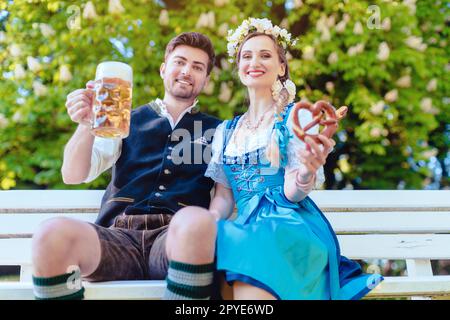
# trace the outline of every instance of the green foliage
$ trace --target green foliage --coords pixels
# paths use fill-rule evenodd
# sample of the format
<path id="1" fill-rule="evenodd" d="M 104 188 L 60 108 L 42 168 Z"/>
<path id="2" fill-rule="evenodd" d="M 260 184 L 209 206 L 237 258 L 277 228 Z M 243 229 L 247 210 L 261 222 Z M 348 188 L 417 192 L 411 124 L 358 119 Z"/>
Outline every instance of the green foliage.
<path id="1" fill-rule="evenodd" d="M 354 188 L 395 189 L 402 180 L 406 188 L 421 188 L 429 181 L 430 171 L 423 166 L 415 169 L 415 163 L 436 154 L 442 164 L 448 152 L 449 108 L 447 94 L 449 90 L 447 28 L 448 8 L 445 2 L 426 0 L 408 6 L 400 1 L 270 1 L 217 0 L 213 1 L 192 0 L 162 1 L 142 0 L 122 1 L 124 13 L 111 12 L 109 3 L 118 1 L 89 1 L 95 6 L 96 17 L 87 17 L 87 1 L 34 1 L 17 0 L 0 2 L 0 10 L 6 10 L 0 17 L 0 93 L 0 188 L 68 188 L 62 182 L 60 171 L 64 146 L 77 126 L 70 121 L 64 106 L 66 95 L 94 77 L 96 65 L 101 61 L 117 60 L 129 63 L 134 71 L 133 106 L 139 106 L 163 94 L 162 82 L 159 76 L 159 67 L 164 58 L 164 47 L 171 38 L 182 31 L 201 31 L 211 38 L 216 48 L 217 62 L 212 74 L 212 83 L 200 98 L 203 110 L 224 119 L 245 111 L 245 93 L 226 55 L 226 36 L 228 28 L 235 28 L 246 17 L 266 17 L 288 29 L 299 41 L 289 54 L 291 76 L 297 86 L 298 97 L 312 100 L 327 99 L 336 106 L 349 105 L 349 115 L 341 124 L 336 152 L 327 165 L 328 188 L 341 188 L 350 183 Z M 110 176 L 104 175 L 87 187 L 104 188 Z M 380 13 L 379 25 L 373 28 L 374 12 L 367 8 L 371 5 L 377 5 Z M 448 175 L 442 186 L 449 186 Z M 381 43 L 385 43 L 389 49 L 382 50 Z M 33 61 L 30 57 L 38 60 L 39 68 Z"/>

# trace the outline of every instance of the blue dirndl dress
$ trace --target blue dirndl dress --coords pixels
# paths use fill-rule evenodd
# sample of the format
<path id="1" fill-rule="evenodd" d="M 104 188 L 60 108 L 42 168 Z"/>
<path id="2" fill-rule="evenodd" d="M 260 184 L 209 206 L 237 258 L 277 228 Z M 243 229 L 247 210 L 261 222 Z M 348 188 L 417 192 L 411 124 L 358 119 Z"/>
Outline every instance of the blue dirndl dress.
<path id="1" fill-rule="evenodd" d="M 380 274 L 365 274 L 358 263 L 341 255 L 338 240 L 331 226 L 322 212 L 308 196 L 297 204 L 287 199 L 283 191 L 285 169 L 282 164 L 279 169 L 271 167 L 265 156 L 265 148 L 261 148 L 238 157 L 225 156 L 225 149 L 239 119 L 237 117 L 222 124 L 229 130 L 223 130 L 222 167 L 233 193 L 237 207 L 237 216 L 235 220 L 219 220 L 216 247 L 216 257 L 217 269 L 225 272 L 225 277 L 228 283 L 238 280 L 265 289 L 277 298 L 295 300 L 302 299 L 339 300 L 360 299 L 384 279 Z M 291 109 L 291 105 L 285 109 L 283 120 L 275 123 L 273 130 L 278 130 L 278 140 L 281 158 L 286 158 L 286 144 L 290 137 L 286 124 L 287 115 Z"/>

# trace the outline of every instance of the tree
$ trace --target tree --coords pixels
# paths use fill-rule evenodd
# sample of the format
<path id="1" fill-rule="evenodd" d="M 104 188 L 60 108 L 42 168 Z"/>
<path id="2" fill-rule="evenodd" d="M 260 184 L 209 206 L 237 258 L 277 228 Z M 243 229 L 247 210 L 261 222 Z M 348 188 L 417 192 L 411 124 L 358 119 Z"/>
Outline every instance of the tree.
<path id="1" fill-rule="evenodd" d="M 438 159 L 445 170 L 444 160 L 448 155 L 449 136 L 448 75 L 448 30 L 445 19 L 449 10 L 442 1 L 422 1 L 416 5 L 414 1 L 288 1 L 198 0 L 162 1 L 140 0 L 81 1 L 74 5 L 72 1 L 16 1 L 1 2 L 0 29 L 0 93 L 0 188 L 65 188 L 60 175 L 63 147 L 75 129 L 64 108 L 65 96 L 74 89 L 84 87 L 86 82 L 94 77 L 96 64 L 106 60 L 119 60 L 130 64 L 134 71 L 133 106 L 139 106 L 163 94 L 163 89 L 158 70 L 164 56 L 164 47 L 171 38 L 182 31 L 194 30 L 207 34 L 213 40 L 218 58 L 212 76 L 212 81 L 200 99 L 203 110 L 224 119 L 245 111 L 245 94 L 226 55 L 226 35 L 229 28 L 235 28 L 247 17 L 266 17 L 288 29 L 299 41 L 289 53 L 291 75 L 297 86 L 299 98 L 330 100 L 335 106 L 348 105 L 350 110 L 337 135 L 338 146 L 326 165 L 327 188 L 340 188 L 350 185 L 354 188 L 421 188 L 428 184 L 432 173 L 427 165 L 431 159 Z M 93 188 L 105 187 L 109 177 L 105 175 L 87 186 Z M 449 185 L 448 172 L 444 171 L 443 187 Z"/>

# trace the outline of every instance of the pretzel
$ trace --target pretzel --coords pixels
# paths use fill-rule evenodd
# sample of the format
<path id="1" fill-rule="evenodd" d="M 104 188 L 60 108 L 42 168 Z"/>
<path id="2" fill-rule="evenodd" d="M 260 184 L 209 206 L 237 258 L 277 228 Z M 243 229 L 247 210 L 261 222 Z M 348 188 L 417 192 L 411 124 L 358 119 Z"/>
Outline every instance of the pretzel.
<path id="1" fill-rule="evenodd" d="M 322 144 L 321 140 L 318 138 L 318 134 L 311 134 L 307 133 L 308 130 L 318 124 L 325 127 L 319 134 L 332 138 L 338 127 L 338 121 L 345 117 L 349 107 L 343 106 L 337 110 L 328 102 L 323 100 L 319 100 L 314 105 L 309 102 L 303 101 L 296 103 L 293 110 L 293 131 L 298 138 L 304 142 L 306 137 L 308 136 L 318 143 Z M 301 109 L 305 109 L 311 112 L 314 119 L 303 128 L 300 123 L 298 113 Z"/>

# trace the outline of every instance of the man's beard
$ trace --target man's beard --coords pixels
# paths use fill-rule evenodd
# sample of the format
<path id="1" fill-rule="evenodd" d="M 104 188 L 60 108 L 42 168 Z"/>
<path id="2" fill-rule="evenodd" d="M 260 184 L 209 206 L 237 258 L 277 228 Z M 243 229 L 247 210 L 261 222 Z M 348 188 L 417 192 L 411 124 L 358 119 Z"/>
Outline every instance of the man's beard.
<path id="1" fill-rule="evenodd" d="M 168 91 L 170 92 L 170 94 L 176 98 L 182 99 L 184 100 L 188 100 L 196 97 L 199 94 L 194 92 L 194 87 L 192 86 L 189 87 L 191 88 L 178 88 L 179 84 L 176 82 L 174 82 L 174 83 Z"/>

